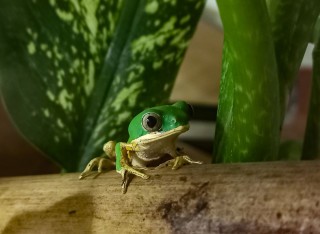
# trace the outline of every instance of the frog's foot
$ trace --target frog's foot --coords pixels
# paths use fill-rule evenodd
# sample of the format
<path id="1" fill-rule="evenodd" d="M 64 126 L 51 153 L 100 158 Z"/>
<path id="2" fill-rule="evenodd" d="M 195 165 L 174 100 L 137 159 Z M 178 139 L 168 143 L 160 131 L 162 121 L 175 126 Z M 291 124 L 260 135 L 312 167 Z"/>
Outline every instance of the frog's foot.
<path id="1" fill-rule="evenodd" d="M 139 171 L 138 168 L 134 167 L 128 163 L 125 157 L 122 157 L 120 162 L 121 164 L 122 169 L 125 171 L 126 171 L 131 174 L 135 175 L 144 179 L 149 179 L 147 178 L 151 177 Z M 122 175 L 125 172 L 121 172 Z"/>
<path id="2" fill-rule="evenodd" d="M 192 159 L 188 156 L 186 155 L 182 155 L 184 156 L 178 156 L 175 158 L 167 161 L 161 164 L 154 169 L 158 169 L 164 167 L 172 167 L 173 170 L 175 170 L 179 168 L 184 165 L 189 164 L 200 164 L 204 163 L 201 161 L 196 161 Z"/>
<path id="3" fill-rule="evenodd" d="M 123 170 L 121 173 L 122 177 L 122 182 L 121 186 L 122 188 L 122 192 L 124 195 L 127 191 L 128 186 L 132 179 L 134 175 L 138 176 L 144 179 L 149 179 L 147 178 L 151 177 L 145 174 L 140 172 L 138 173 L 136 173 L 136 169 L 133 174 L 132 171 L 127 170 Z"/>
<path id="4" fill-rule="evenodd" d="M 132 179 L 134 175 L 140 177 L 144 179 L 149 179 L 150 177 L 150 176 L 143 173 L 139 171 L 135 168 L 131 167 L 127 165 L 123 165 L 123 167 L 120 173 L 122 176 L 122 192 L 124 195 L 127 191 L 127 188 Z"/>
<path id="5" fill-rule="evenodd" d="M 121 186 L 122 188 L 122 192 L 124 195 L 127 191 L 128 186 L 132 179 L 132 174 L 128 173 L 129 172 L 125 170 L 121 173 L 122 177 L 122 182 Z"/>
<path id="6" fill-rule="evenodd" d="M 80 174 L 79 179 L 82 179 L 91 175 L 94 174 L 94 179 L 102 173 L 111 170 L 115 168 L 115 162 L 114 162 L 109 159 L 105 157 L 98 157 L 93 159 L 88 163 L 88 164 L 83 172 Z M 97 170 L 94 169 L 97 168 Z"/>
<path id="7" fill-rule="evenodd" d="M 143 173 L 137 170 L 137 169 L 127 165 L 124 165 L 122 166 L 124 170 L 131 174 L 135 175 L 144 179 L 149 179 L 150 176 Z M 141 168 L 140 168 L 138 169 L 143 169 Z"/>

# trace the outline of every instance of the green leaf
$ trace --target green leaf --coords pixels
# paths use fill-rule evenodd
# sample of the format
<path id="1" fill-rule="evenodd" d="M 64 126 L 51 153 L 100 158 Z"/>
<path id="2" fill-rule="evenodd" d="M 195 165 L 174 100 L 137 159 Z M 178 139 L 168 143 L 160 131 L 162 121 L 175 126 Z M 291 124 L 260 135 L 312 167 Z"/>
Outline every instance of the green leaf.
<path id="1" fill-rule="evenodd" d="M 310 0 L 306 1 L 302 0 L 269 0 L 269 11 L 272 24 L 273 35 L 277 61 L 279 79 L 279 83 L 281 112 L 281 122 L 283 121 L 285 113 L 288 96 L 296 79 L 307 45 L 312 35 L 315 23 L 320 12 L 320 4 L 318 0 Z"/>
<path id="2" fill-rule="evenodd" d="M 310 43 L 315 43 L 313 44 L 317 43 L 318 40 L 320 36 L 320 16 L 318 16 L 314 29 L 313 34 L 310 41 L 312 42 Z"/>
<path id="3" fill-rule="evenodd" d="M 315 43 L 315 47 L 313 51 L 313 67 L 312 84 L 310 100 L 308 115 L 306 129 L 305 134 L 302 151 L 302 160 L 319 159 L 320 157 L 320 95 L 319 97 L 320 89 L 320 39 L 318 36 L 318 41 Z"/>
<path id="4" fill-rule="evenodd" d="M 0 16 L 0 79 L 1 93 L 6 106 L 13 120 L 24 136 L 42 151 L 52 158 L 68 171 L 81 170 L 90 159 L 102 153 L 102 144 L 108 140 L 116 140 L 127 141 L 127 124 L 136 113 L 147 107 L 167 101 L 176 75 L 189 41 L 193 33 L 204 4 L 204 0 L 168 0 L 164 1 L 150 0 L 84 0 L 80 1 L 70 0 L 57 1 L 25 0 L 1 1 Z"/>
<path id="5" fill-rule="evenodd" d="M 279 97 L 278 80 L 274 49 L 271 34 L 271 27 L 268 16 L 265 0 L 250 0 L 244 1 L 222 0 L 217 1 L 221 16 L 225 34 L 224 43 L 222 76 L 217 117 L 217 123 L 214 144 L 214 152 L 215 162 L 237 162 L 275 160 L 278 154 L 279 138 Z"/>

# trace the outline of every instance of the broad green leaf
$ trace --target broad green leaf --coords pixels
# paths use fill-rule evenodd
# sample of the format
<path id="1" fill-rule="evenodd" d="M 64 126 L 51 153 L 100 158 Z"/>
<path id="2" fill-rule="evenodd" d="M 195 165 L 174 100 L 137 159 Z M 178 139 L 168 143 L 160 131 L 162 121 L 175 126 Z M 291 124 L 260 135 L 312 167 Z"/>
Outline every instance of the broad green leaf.
<path id="1" fill-rule="evenodd" d="M 151 0 L 48 0 L 16 0 L 6 1 L 2 0 L 0 11 L 0 88 L 5 105 L 13 120 L 24 136 L 42 151 L 52 158 L 68 171 L 81 170 L 92 157 L 101 155 L 102 144 L 108 140 L 116 140 L 127 141 L 127 124 L 133 116 L 144 108 L 165 102 L 168 98 L 176 75 L 189 41 L 193 33 L 204 4 L 204 0 L 167 0 L 163 1 Z"/>
<path id="2" fill-rule="evenodd" d="M 320 89 L 320 36 L 315 43 L 315 47 L 313 51 L 313 67 L 312 84 L 308 116 L 305 134 L 303 145 L 302 154 L 302 160 L 319 159 L 320 157 L 320 95 L 319 97 Z"/>
<path id="3" fill-rule="evenodd" d="M 281 122 L 283 121 L 286 108 L 286 102 L 289 94 L 295 81 L 308 43 L 312 35 L 315 23 L 320 12 L 320 2 L 317 0 L 310 0 L 306 1 L 302 0 L 269 0 L 269 12 L 272 23 L 273 36 L 277 61 L 279 79 L 279 83 L 281 115 Z"/>
<path id="4" fill-rule="evenodd" d="M 277 157 L 279 141 L 279 95 L 277 70 L 271 30 L 271 25 L 269 21 L 265 0 L 250 0 L 244 1 L 222 0 L 217 1 L 221 16 L 224 29 L 224 43 L 223 58 L 222 79 L 220 85 L 220 91 L 214 147 L 214 152 L 215 162 L 236 162 L 273 160 Z"/>

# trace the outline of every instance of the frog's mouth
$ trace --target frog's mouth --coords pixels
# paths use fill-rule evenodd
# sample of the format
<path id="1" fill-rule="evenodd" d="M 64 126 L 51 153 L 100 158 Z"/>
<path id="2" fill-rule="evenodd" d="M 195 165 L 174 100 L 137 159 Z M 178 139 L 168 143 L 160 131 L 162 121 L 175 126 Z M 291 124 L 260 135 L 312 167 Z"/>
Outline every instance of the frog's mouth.
<path id="1" fill-rule="evenodd" d="M 161 132 L 157 131 L 156 132 L 152 132 L 146 135 L 140 137 L 135 140 L 133 140 L 133 142 L 142 143 L 150 143 L 156 141 L 160 141 L 158 140 L 162 139 L 175 136 L 178 137 L 180 134 L 189 130 L 189 124 L 181 126 L 165 132 Z"/>

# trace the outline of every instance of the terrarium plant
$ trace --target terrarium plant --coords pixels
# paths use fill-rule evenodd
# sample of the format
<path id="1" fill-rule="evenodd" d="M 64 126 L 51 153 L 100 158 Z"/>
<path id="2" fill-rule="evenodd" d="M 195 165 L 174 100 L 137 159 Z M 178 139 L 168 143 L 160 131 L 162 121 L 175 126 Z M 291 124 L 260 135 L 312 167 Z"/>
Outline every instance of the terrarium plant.
<path id="1" fill-rule="evenodd" d="M 217 0 L 224 29 L 223 61 L 217 124 L 214 147 L 215 162 L 234 162 L 280 160 L 285 156 L 279 154 L 280 135 L 286 110 L 286 104 L 296 78 L 308 43 L 312 41 L 316 22 L 320 12 L 320 5 L 319 1 L 257 0 L 236 1 L 228 0 Z M 305 143 L 304 156 L 307 151 L 312 152 L 309 158 L 319 156 L 319 141 L 318 137 L 320 116 L 319 111 L 319 105 L 312 104 L 309 120 L 313 122 L 312 127 L 308 127 L 307 138 L 310 134 L 317 143 Z M 317 90 L 319 76 L 318 72 L 319 62 L 317 64 L 317 44 L 314 54 L 314 83 L 313 88 Z M 313 94 L 311 103 L 319 103 L 317 95 Z"/>
<path id="2" fill-rule="evenodd" d="M 205 3 L 205 0 L 168 0 L 164 1 L 148 0 L 89 0 L 75 1 L 71 0 L 55 1 L 28 0 L 24 1 L 14 0 L 9 2 L 2 1 L 0 12 L 0 78 L 0 88 L 3 101 L 16 126 L 27 139 L 67 171 L 78 171 L 83 169 L 91 158 L 101 154 L 103 144 L 108 140 L 123 141 L 128 138 L 127 127 L 132 117 L 145 108 L 167 102 L 178 70 Z"/>
<path id="3" fill-rule="evenodd" d="M 121 141 L 127 139 L 127 127 L 132 117 L 145 108 L 167 102 L 179 67 L 205 4 L 205 0 L 103 0 L 61 1 L 51 0 L 47 1 L 33 0 L 23 1 L 14 0 L 3 2 L 0 9 L 0 86 L 2 99 L 16 126 L 27 139 L 67 171 L 81 171 L 91 158 L 100 154 L 103 143 L 111 139 Z M 314 26 L 320 13 L 320 2 L 313 0 L 308 1 L 270 0 L 247 0 L 241 1 L 217 0 L 225 34 L 223 54 L 223 65 L 214 148 L 214 162 L 234 162 L 276 160 L 280 158 L 279 154 L 280 134 L 286 107 L 286 101 L 294 82 L 307 45 L 313 38 Z M 314 88 L 307 136 L 318 136 L 319 120 L 319 98 L 316 94 L 319 87 L 319 53 L 316 45 L 314 56 L 316 62 L 314 66 Z M 311 158 L 307 154 L 315 144 L 305 147 L 304 158 Z M 319 155 L 319 151 L 312 151 L 313 156 Z M 310 137 L 317 140 L 317 150 L 320 139 Z"/>

